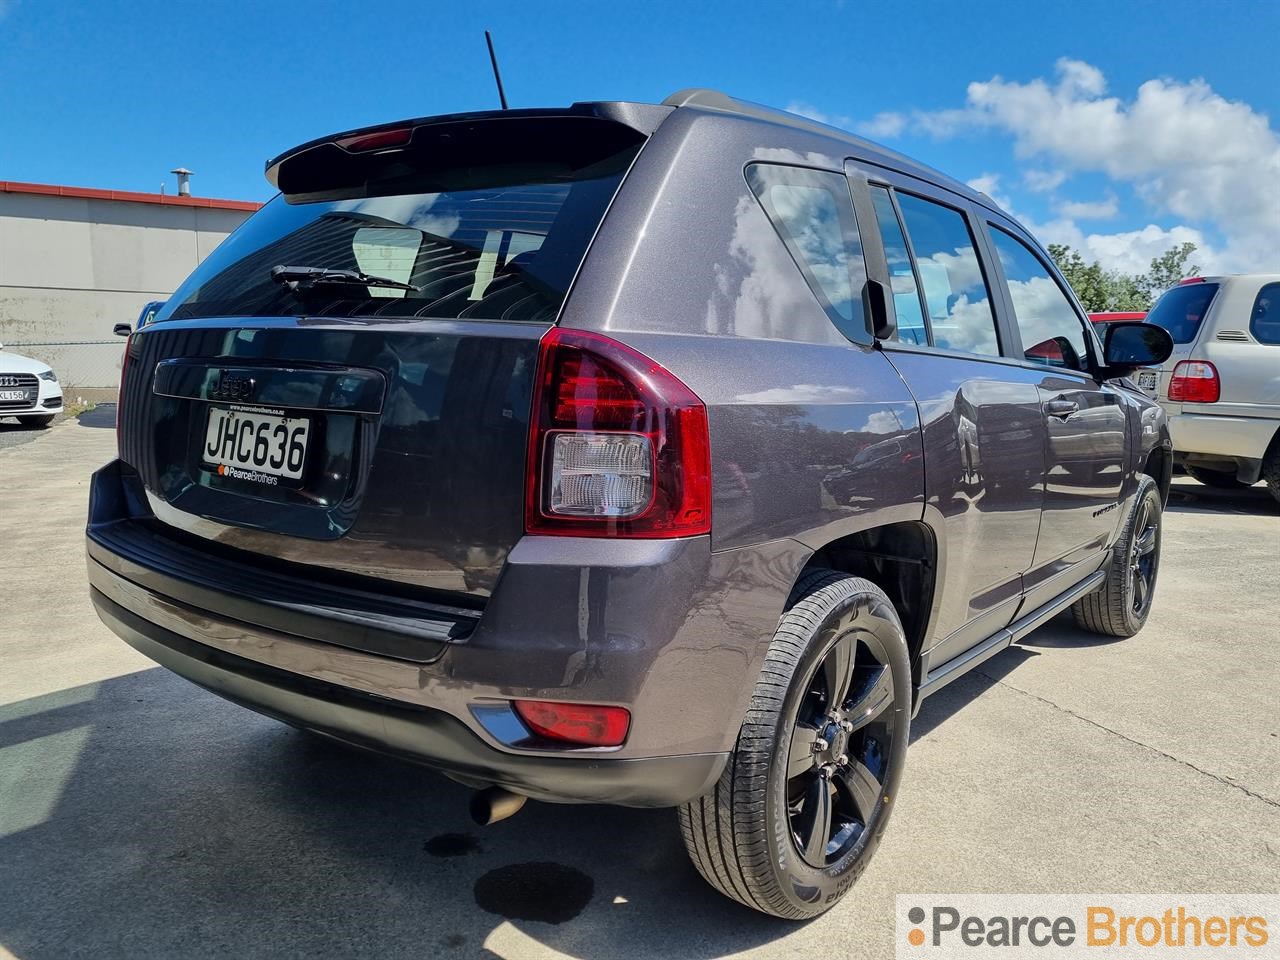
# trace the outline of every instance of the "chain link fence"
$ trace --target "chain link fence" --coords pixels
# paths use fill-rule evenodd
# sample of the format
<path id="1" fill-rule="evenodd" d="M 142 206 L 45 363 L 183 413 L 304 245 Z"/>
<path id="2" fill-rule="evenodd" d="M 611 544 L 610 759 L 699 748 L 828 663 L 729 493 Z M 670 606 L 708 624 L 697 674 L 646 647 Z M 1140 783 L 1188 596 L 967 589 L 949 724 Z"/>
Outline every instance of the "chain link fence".
<path id="1" fill-rule="evenodd" d="M 20 354 L 49 364 L 57 375 L 62 386 L 65 401 L 69 404 L 79 401 L 100 402 L 115 399 L 120 380 L 125 340 L 119 337 L 108 340 L 78 341 L 5 341 L 3 351 Z"/>

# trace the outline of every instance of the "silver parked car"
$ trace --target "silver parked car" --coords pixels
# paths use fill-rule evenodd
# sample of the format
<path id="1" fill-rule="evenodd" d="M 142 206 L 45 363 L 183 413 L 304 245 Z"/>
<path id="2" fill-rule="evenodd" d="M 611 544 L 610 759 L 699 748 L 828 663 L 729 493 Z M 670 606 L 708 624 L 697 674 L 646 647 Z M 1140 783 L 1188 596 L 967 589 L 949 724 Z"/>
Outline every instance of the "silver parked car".
<path id="1" fill-rule="evenodd" d="M 1159 400 L 1167 414 L 1176 460 L 1205 485 L 1226 489 L 1247 487 L 1265 478 L 1273 496 L 1280 501 L 1280 273 L 1189 278 L 1166 292 L 1153 308 L 1147 320 L 1166 328 L 1175 342 L 1174 352 L 1159 371 L 1139 371 L 1140 385 Z"/>

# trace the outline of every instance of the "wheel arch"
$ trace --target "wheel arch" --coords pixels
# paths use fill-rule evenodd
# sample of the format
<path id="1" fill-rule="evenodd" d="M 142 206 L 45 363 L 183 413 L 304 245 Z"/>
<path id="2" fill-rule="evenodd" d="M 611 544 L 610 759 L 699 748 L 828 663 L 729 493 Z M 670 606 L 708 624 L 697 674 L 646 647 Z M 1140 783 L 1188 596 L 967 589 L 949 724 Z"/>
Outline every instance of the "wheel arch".
<path id="1" fill-rule="evenodd" d="M 1162 444 L 1156 446 L 1148 453 L 1141 471 L 1154 479 L 1159 490 L 1162 505 L 1167 505 L 1169 496 L 1172 475 L 1173 459 L 1172 450 L 1170 446 Z"/>
<path id="2" fill-rule="evenodd" d="M 857 531 L 829 541 L 814 551 L 796 577 L 797 584 L 811 569 L 826 568 L 867 579 L 885 591 L 902 621 L 907 640 L 914 686 L 918 689 L 920 682 L 921 653 L 936 613 L 939 573 L 944 547 L 933 527 L 921 520 L 893 522 Z"/>

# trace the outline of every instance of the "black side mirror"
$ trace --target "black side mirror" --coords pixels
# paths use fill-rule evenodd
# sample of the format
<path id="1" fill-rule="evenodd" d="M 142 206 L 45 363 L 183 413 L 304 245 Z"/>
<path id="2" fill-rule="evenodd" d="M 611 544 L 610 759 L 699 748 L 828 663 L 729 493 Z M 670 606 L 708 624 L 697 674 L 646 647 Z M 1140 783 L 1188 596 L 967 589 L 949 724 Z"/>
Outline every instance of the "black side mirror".
<path id="1" fill-rule="evenodd" d="M 873 279 L 867 279 L 864 284 L 862 292 L 864 311 L 868 332 L 877 340 L 892 339 L 896 334 L 896 319 L 890 307 L 888 291 L 883 283 Z"/>
<path id="2" fill-rule="evenodd" d="M 133 331 L 132 325 L 128 323 L 118 323 L 114 325 L 113 330 L 114 335 L 122 337 L 127 337 L 131 335 Z"/>
<path id="3" fill-rule="evenodd" d="M 1167 331 L 1158 325 L 1141 322 L 1111 324 L 1106 332 L 1104 344 L 1104 375 L 1107 379 L 1128 376 L 1137 367 L 1157 365 L 1162 363 L 1172 354 L 1174 347 L 1173 339 Z"/>

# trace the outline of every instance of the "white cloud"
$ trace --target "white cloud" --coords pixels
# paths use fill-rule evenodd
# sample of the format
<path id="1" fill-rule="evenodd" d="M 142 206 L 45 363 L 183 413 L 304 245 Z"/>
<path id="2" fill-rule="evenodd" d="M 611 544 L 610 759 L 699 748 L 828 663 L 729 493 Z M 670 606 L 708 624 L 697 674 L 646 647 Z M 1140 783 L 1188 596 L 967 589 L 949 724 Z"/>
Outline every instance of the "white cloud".
<path id="1" fill-rule="evenodd" d="M 999 187 L 1001 177 L 1000 174 L 990 173 L 984 173 L 980 176 L 967 181 L 967 185 L 976 191 L 988 195 L 994 199 Z"/>
<path id="2" fill-rule="evenodd" d="M 829 114 L 808 103 L 801 101 L 792 101 L 785 107 L 786 111 L 834 127 L 846 127 L 851 126 L 852 122 L 850 117 L 838 114 Z"/>
<path id="3" fill-rule="evenodd" d="M 1066 201 L 1059 203 L 1056 207 L 1057 212 L 1064 217 L 1071 219 L 1108 219 L 1114 217 L 1118 212 L 1118 202 L 1115 196 L 1110 196 L 1104 200 L 1096 201 Z"/>
<path id="4" fill-rule="evenodd" d="M 1090 234 L 1085 237 L 1083 245 L 1089 259 L 1096 259 L 1113 268 L 1132 273 L 1146 272 L 1152 259 L 1185 242 L 1195 243 L 1197 249 L 1190 261 L 1205 273 L 1228 272 L 1233 268 L 1224 265 L 1224 255 L 1215 249 L 1199 230 L 1185 226 L 1176 226 L 1168 230 L 1155 225 L 1148 225 L 1138 230 L 1112 234 Z"/>
<path id="5" fill-rule="evenodd" d="M 1198 258 L 1234 271 L 1276 268 L 1280 253 L 1280 138 L 1265 116 L 1244 103 L 1223 99 L 1203 80 L 1152 79 L 1142 84 L 1131 101 L 1107 95 L 1103 72 L 1089 64 L 1065 58 L 1058 61 L 1056 82 L 1037 79 L 1024 83 L 997 78 L 969 84 L 965 107 L 911 114 L 912 128 L 937 137 L 948 137 L 972 129 L 996 129 L 1012 134 L 1017 156 L 1046 158 L 1062 171 L 1099 172 L 1132 187 L 1156 213 L 1216 228 L 1226 241 L 1222 251 L 1207 250 Z M 1116 250 L 1110 267 L 1132 259 L 1151 237 L 1203 236 L 1198 228 L 1182 225 L 1166 229 L 1151 224 L 1141 230 L 1095 238 L 1094 247 Z M 1061 230 L 1079 233 L 1069 215 Z M 1028 174 L 1029 182 L 1047 183 L 1053 178 L 1039 179 Z M 1124 242 L 1135 244 L 1134 250 L 1121 248 Z"/>
<path id="6" fill-rule="evenodd" d="M 901 113 L 893 112 L 882 112 L 871 119 L 856 126 L 857 132 L 871 138 L 891 138 L 899 136 L 907 127 L 909 120 L 907 116 Z"/>
<path id="7" fill-rule="evenodd" d="M 1062 218 L 1043 223 L 1036 223 L 1022 216 L 1021 220 L 1043 244 L 1066 244 L 1078 250 L 1087 261 L 1099 260 L 1105 268 L 1133 274 L 1147 272 L 1152 259 L 1185 242 L 1195 243 L 1197 249 L 1190 261 L 1205 273 L 1239 272 L 1225 256 L 1200 230 L 1183 225 L 1165 228 L 1151 223 L 1139 229 L 1111 233 L 1086 233 L 1074 220 Z"/>
<path id="8" fill-rule="evenodd" d="M 1067 178 L 1067 173 L 1062 170 L 1047 170 L 1029 169 L 1023 172 L 1023 183 L 1030 190 L 1034 192 L 1050 192 L 1057 189 Z"/>

